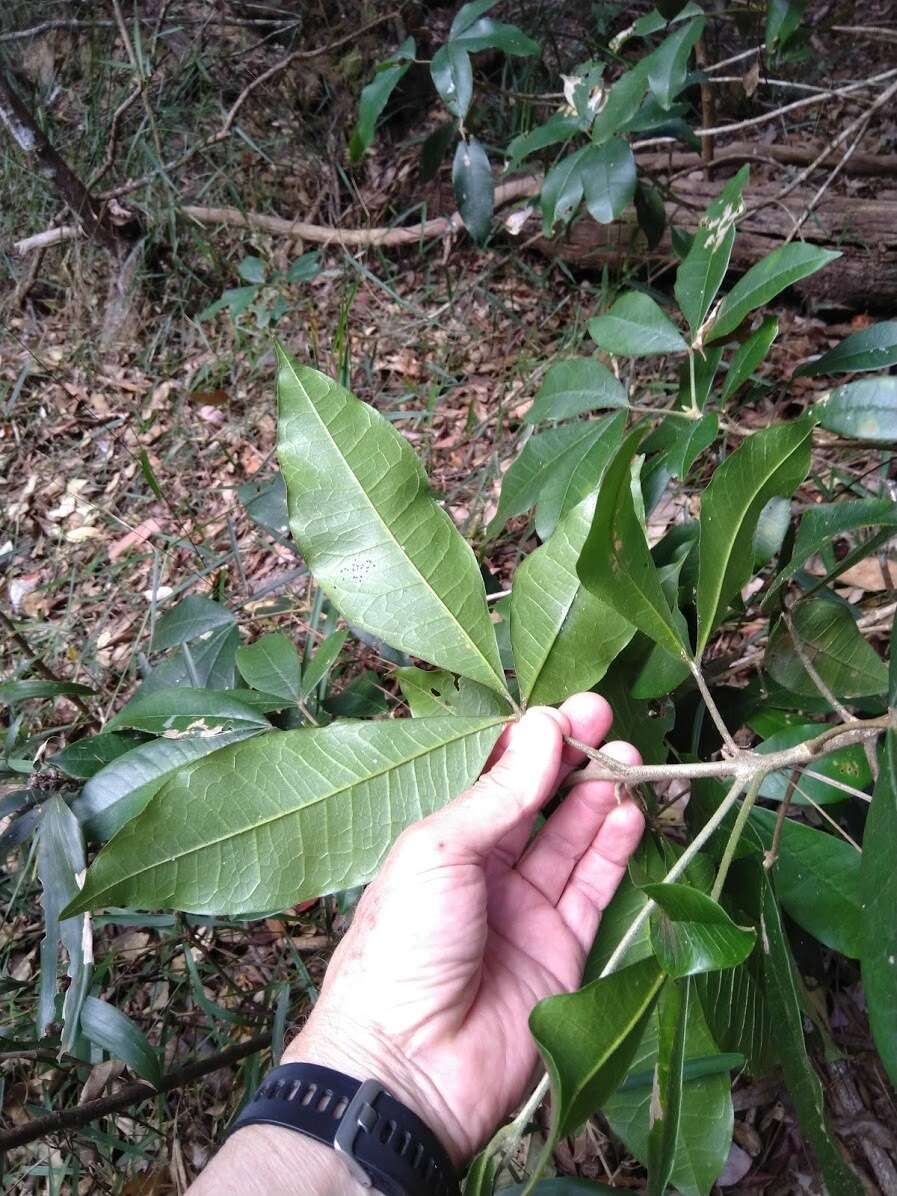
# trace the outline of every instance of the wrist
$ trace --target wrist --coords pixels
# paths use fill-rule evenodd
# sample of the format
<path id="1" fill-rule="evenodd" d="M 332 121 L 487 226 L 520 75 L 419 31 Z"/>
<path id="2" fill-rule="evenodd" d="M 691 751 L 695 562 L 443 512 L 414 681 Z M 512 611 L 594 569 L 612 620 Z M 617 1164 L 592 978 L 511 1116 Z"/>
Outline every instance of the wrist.
<path id="1" fill-rule="evenodd" d="M 364 1196 L 365 1190 L 352 1175 L 344 1160 L 330 1147 L 283 1127 L 261 1124 L 245 1126 L 227 1140 L 190 1190 L 187 1196 Z"/>
<path id="2" fill-rule="evenodd" d="M 338 1037 L 327 1027 L 322 1017 L 313 1014 L 309 1022 L 284 1051 L 282 1063 L 303 1062 L 314 1063 L 340 1071 L 361 1081 L 376 1080 L 392 1095 L 420 1118 L 440 1141 L 457 1167 L 467 1160 L 468 1148 L 462 1128 L 440 1095 L 436 1085 L 428 1075 L 386 1036 L 368 1026 L 351 1032 L 343 1016 L 339 1018 Z"/>

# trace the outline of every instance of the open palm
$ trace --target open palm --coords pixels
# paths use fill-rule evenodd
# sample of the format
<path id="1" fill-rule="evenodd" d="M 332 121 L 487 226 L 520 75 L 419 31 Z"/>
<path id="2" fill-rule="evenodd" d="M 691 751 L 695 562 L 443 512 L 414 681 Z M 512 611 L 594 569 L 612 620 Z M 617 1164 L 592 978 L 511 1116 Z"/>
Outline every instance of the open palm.
<path id="1" fill-rule="evenodd" d="M 531 833 L 540 808 L 581 758 L 561 741 L 565 734 L 597 746 L 611 726 L 610 708 L 598 695 L 587 693 L 570 698 L 559 710 L 533 708 L 501 737 L 487 772 L 473 788 L 442 811 L 414 825 L 400 837 L 381 872 L 360 903 L 351 928 L 334 957 L 311 1021 L 284 1057 L 313 1059 L 379 1078 L 420 1111 L 459 1161 L 472 1155 L 498 1123 L 520 1102 L 532 1077 L 537 1054 L 527 1028 L 530 1011 L 541 998 L 577 987 L 600 918 L 641 835 L 644 820 L 632 801 L 617 802 L 613 783 L 587 782 L 573 787 L 534 838 Z M 637 752 L 626 744 L 610 744 L 605 750 L 622 761 L 638 762 Z"/>

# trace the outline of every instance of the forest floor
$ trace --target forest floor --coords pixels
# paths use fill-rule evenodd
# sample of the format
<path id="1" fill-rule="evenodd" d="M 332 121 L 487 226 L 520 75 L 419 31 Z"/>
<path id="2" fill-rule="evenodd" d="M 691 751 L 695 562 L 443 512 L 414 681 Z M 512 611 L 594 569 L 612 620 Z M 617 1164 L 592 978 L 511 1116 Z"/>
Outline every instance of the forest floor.
<path id="1" fill-rule="evenodd" d="M 275 472 L 274 334 L 298 357 L 334 375 L 344 366 L 354 393 L 388 415 L 412 442 L 448 511 L 476 547 L 495 510 L 502 476 L 526 432 L 520 420 L 551 361 L 582 346 L 586 323 L 621 278 L 577 273 L 504 240 L 478 250 L 461 235 L 397 253 L 318 250 L 317 272 L 304 283 L 271 282 L 261 298 L 269 306 L 282 296 L 285 314 L 267 327 L 257 313 L 200 315 L 227 288 L 241 285 L 236 268 L 248 256 L 260 259 L 269 278 L 315 247 L 260 234 L 179 226 L 172 245 L 151 256 L 107 345 L 109 270 L 96 250 L 78 243 L 47 249 L 22 295 L 23 265 L 16 264 L 0 303 L 0 605 L 20 634 L 0 636 L 0 677 L 21 673 L 32 656 L 56 676 L 90 686 L 89 719 L 97 729 L 133 691 L 146 665 L 154 616 L 188 593 L 215 596 L 237 612 L 244 641 L 281 629 L 299 646 L 317 637 L 307 576 L 287 534 L 251 516 L 245 503 Z M 104 994 L 165 1046 L 166 1071 L 255 1035 L 302 1023 L 348 915 L 339 901 L 329 899 L 259 923 L 109 913 L 96 921 L 96 975 Z M 181 1193 L 215 1148 L 240 1092 L 256 1083 L 263 1065 L 258 1053 L 172 1092 L 9 1157 L 0 1192 L 114 1192 L 134 1196 Z M 318 219 L 360 225 L 393 208 L 412 169 L 410 154 L 375 153 L 353 204 L 338 203 L 329 179 L 319 203 L 307 156 L 286 153 L 291 123 L 286 117 L 272 134 L 278 154 L 264 164 L 246 149 L 228 149 L 230 170 L 260 209 L 318 208 Z M 775 1080 L 736 1087 L 736 1131 L 725 1190 L 783 1194 L 817 1191 L 812 1168 Z M 781 304 L 779 340 L 737 416 L 749 428 L 800 408 L 820 383 L 789 378 L 796 363 L 871 321 L 866 312 L 816 312 Z M 32 854 L 11 849 L 1 881 L 8 914 L 0 929 L 0 995 L 9 1011 L 28 1003 L 39 964 L 42 923 Z M 3 1057 L 4 1118 L 14 1125 L 47 1109 L 86 1102 L 126 1082 L 121 1065 L 96 1063 L 82 1087 L 72 1063 L 16 1055 L 14 1042 Z M 843 1139 L 856 1151 L 859 1132 L 893 1153 L 897 1113 L 871 1061 L 844 1076 L 832 1062 L 829 1077 Z M 639 1190 L 645 1178 L 595 1121 L 558 1152 L 563 1171 Z M 827 997 L 831 1037 L 862 1061 L 868 1038 L 859 986 L 851 982 Z M 489 549 L 485 560 L 500 587 L 536 540 L 522 517 Z M 44 713 L 46 756 L 89 725 L 78 708 L 62 697 Z M 365 668 L 387 669 L 372 647 L 350 640 L 333 683 L 337 691 Z M 3 237 L 37 232 L 54 214 L 46 201 L 2 214 Z M 872 571 L 854 581 L 854 599 L 878 598 L 887 582 Z M 644 392 L 666 393 L 670 380 L 642 369 Z M 662 504 L 653 517 L 657 534 L 679 515 Z M 868 1113 L 890 1107 L 890 1121 Z M 6 159 L 6 187 L 16 165 Z"/>

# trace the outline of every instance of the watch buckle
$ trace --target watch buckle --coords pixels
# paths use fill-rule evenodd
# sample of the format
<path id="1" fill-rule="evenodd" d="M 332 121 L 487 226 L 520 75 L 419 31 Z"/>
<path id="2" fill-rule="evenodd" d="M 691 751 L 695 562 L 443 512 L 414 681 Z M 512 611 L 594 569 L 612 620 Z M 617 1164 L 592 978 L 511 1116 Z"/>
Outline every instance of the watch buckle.
<path id="1" fill-rule="evenodd" d="M 342 1156 L 353 1176 L 362 1187 L 370 1188 L 374 1185 L 372 1179 L 356 1160 L 354 1152 L 358 1134 L 363 1130 L 369 1133 L 373 1132 L 378 1119 L 375 1107 L 376 1100 L 386 1091 L 379 1082 L 374 1080 L 367 1080 L 362 1083 L 357 1092 L 347 1106 L 340 1119 L 333 1141 L 333 1148 Z"/>

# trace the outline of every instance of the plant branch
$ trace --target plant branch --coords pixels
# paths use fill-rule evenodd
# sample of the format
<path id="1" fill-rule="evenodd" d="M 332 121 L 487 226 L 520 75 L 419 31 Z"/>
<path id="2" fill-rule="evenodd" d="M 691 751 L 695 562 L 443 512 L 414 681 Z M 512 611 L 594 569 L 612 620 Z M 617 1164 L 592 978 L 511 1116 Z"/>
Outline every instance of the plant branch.
<path id="1" fill-rule="evenodd" d="M 750 813 L 757 799 L 761 785 L 766 773 L 758 771 L 752 779 L 741 805 L 725 847 L 710 894 L 713 899 L 718 901 Z"/>
<path id="2" fill-rule="evenodd" d="M 726 750 L 731 755 L 738 755 L 739 749 L 730 732 L 711 694 L 699 664 L 695 661 L 690 661 L 689 666 L 709 714 L 721 736 Z"/>
<path id="3" fill-rule="evenodd" d="M 270 1029 L 240 1043 L 236 1043 L 213 1054 L 186 1064 L 165 1074 L 157 1089 L 144 1081 L 134 1081 L 114 1093 L 73 1108 L 61 1110 L 41 1117 L 33 1118 L 23 1124 L 0 1132 L 0 1152 L 23 1146 L 37 1139 L 48 1135 L 77 1129 L 99 1118 L 126 1109 L 158 1094 L 171 1091 L 222 1068 L 227 1067 L 267 1047 L 272 1039 Z"/>

